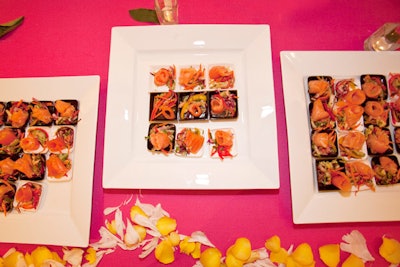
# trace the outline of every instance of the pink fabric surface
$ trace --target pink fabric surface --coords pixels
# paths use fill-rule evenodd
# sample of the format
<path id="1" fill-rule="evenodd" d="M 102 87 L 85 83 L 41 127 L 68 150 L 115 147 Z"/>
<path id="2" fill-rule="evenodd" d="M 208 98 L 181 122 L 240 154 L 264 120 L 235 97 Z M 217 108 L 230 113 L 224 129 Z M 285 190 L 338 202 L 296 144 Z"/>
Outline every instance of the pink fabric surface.
<path id="1" fill-rule="evenodd" d="M 0 24 L 23 15 L 26 19 L 19 29 L 0 40 L 0 78 L 11 77 L 36 77 L 74 75 L 100 75 L 101 79 L 93 194 L 93 204 L 90 242 L 99 240 L 98 229 L 104 224 L 103 209 L 110 206 L 116 206 L 132 195 L 140 198 L 141 202 L 155 204 L 159 203 L 177 220 L 179 233 L 189 234 L 197 230 L 204 231 L 209 238 L 223 253 L 239 237 L 245 236 L 250 239 L 254 248 L 263 247 L 266 239 L 276 234 L 281 238 L 282 246 L 288 248 L 291 244 L 310 243 L 319 267 L 323 265 L 318 258 L 318 246 L 330 243 L 339 243 L 343 235 L 356 228 L 366 237 L 370 250 L 376 260 L 373 266 L 389 266 L 377 253 L 383 235 L 389 235 L 400 240 L 400 222 L 351 223 L 295 225 L 292 221 L 288 151 L 279 52 L 285 50 L 363 50 L 363 40 L 384 23 L 400 20 L 400 6 L 398 0 L 383 0 L 378 2 L 374 0 L 355 1 L 341 0 L 300 1 L 284 0 L 277 1 L 241 0 L 225 2 L 212 0 L 206 1 L 180 0 L 179 19 L 181 24 L 270 24 L 278 131 L 280 190 L 219 191 L 107 190 L 102 189 L 103 150 L 111 28 L 115 26 L 136 25 L 148 25 L 130 19 L 128 10 L 141 7 L 153 8 L 153 1 L 103 0 L 98 1 L 80 0 L 60 1 L 0 0 Z M 105 257 L 99 266 L 161 266 L 155 259 L 153 254 L 143 260 L 138 259 L 139 251 L 118 251 Z M 192 266 L 196 261 L 177 252 L 175 261 L 171 266 Z M 15 245 L 20 250 L 30 251 L 37 245 L 0 244 L 0 255 Z M 398 214 L 399 208 L 397 203 L 388 203 Z"/>

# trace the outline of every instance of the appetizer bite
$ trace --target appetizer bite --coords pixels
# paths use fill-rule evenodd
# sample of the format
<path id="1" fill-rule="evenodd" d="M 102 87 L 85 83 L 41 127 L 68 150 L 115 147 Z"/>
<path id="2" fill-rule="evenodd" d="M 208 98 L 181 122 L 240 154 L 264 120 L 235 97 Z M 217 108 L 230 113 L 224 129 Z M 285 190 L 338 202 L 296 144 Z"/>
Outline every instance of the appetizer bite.
<path id="1" fill-rule="evenodd" d="M 385 76 L 381 75 L 361 75 L 361 85 L 362 89 L 367 97 L 367 98 L 371 99 L 380 100 L 385 100 L 387 97 L 387 93 L 386 80 Z"/>
<path id="2" fill-rule="evenodd" d="M 5 215 L 13 209 L 13 203 L 15 195 L 16 190 L 16 186 L 12 183 L 9 182 L 5 180 L 0 180 L 0 212 L 4 213 L 4 215 Z"/>
<path id="3" fill-rule="evenodd" d="M 150 93 L 150 121 L 157 120 L 176 120 L 176 115 L 177 109 L 178 97 L 177 93 L 171 90 L 167 92 L 159 93 Z"/>
<path id="4" fill-rule="evenodd" d="M 14 205 L 16 209 L 18 212 L 25 211 L 36 211 L 39 205 L 40 200 L 42 195 L 42 185 L 38 183 L 30 182 L 26 182 L 21 185 L 17 190 L 15 196 Z"/>
<path id="5" fill-rule="evenodd" d="M 29 106 L 31 111 L 30 118 L 29 122 L 30 126 L 49 126 L 52 124 L 53 120 L 52 115 L 50 114 L 54 113 L 54 105 L 52 101 L 40 101 L 36 99 L 35 100 L 34 97 Z"/>
<path id="6" fill-rule="evenodd" d="M 20 173 L 20 179 L 25 180 L 43 180 L 45 175 L 45 171 L 46 167 L 45 162 L 45 158 L 44 154 L 23 154 L 22 156 L 15 161 L 14 166 L 16 170 Z"/>
<path id="7" fill-rule="evenodd" d="M 205 71 L 201 64 L 197 70 L 196 68 L 191 66 L 186 68 L 181 68 L 179 76 L 179 85 L 185 90 L 197 90 L 205 88 L 205 77 L 204 73 Z"/>
<path id="8" fill-rule="evenodd" d="M 356 192 L 359 191 L 362 186 L 366 186 L 368 188 L 373 191 L 375 191 L 375 185 L 374 180 L 375 174 L 370 165 L 369 165 L 365 162 L 358 160 L 354 161 L 349 161 L 345 163 L 345 166 L 346 174 L 349 179 L 348 181 L 343 182 L 343 184 L 347 184 L 349 183 L 356 188 Z"/>
<path id="9" fill-rule="evenodd" d="M 400 120 L 400 94 L 398 93 L 393 95 L 388 103 L 389 103 L 389 106 L 392 120 L 392 124 L 395 126 L 399 126 Z"/>
<path id="10" fill-rule="evenodd" d="M 386 185 L 395 184 L 400 182 L 400 178 L 399 165 L 397 158 L 395 156 L 391 155 L 392 156 L 385 156 L 373 157 L 371 161 L 371 164 L 373 169 L 375 173 L 375 180 L 377 185 Z"/>
<path id="11" fill-rule="evenodd" d="M 307 80 L 308 90 L 309 96 L 311 101 L 318 99 L 325 101 L 329 100 L 332 94 L 333 85 L 333 81 L 332 77 L 328 76 L 309 76 Z"/>
<path id="12" fill-rule="evenodd" d="M 347 183 L 348 178 L 344 170 L 344 161 L 337 159 L 331 159 L 329 160 L 316 160 L 316 173 L 318 185 L 318 190 L 334 190 L 341 189 L 347 191 L 351 190 L 351 184 Z"/>
<path id="13" fill-rule="evenodd" d="M 2 102 L 0 102 L 0 126 L 3 126 L 5 123 L 6 107 L 6 105 Z"/>
<path id="14" fill-rule="evenodd" d="M 53 181 L 63 181 L 67 179 L 68 180 L 72 178 L 72 176 L 70 172 L 72 169 L 72 161 L 69 153 L 61 153 L 55 154 L 51 153 L 46 161 L 47 172 L 47 176 L 48 180 Z"/>
<path id="15" fill-rule="evenodd" d="M 5 180 L 10 182 L 14 182 L 18 180 L 18 173 L 14 166 L 14 161 L 18 158 L 14 158 L 17 156 L 12 157 L 10 156 L 0 155 L 0 180 Z"/>
<path id="16" fill-rule="evenodd" d="M 335 89 L 335 94 L 338 99 L 342 98 L 346 95 L 351 91 L 356 90 L 354 89 L 359 89 L 356 84 L 355 85 L 354 79 L 350 78 L 351 79 L 341 79 L 336 82 L 334 87 Z"/>
<path id="17" fill-rule="evenodd" d="M 389 108 L 388 104 L 384 101 L 368 101 L 365 103 L 364 110 L 364 116 L 363 114 L 364 123 L 366 126 L 371 125 L 375 125 L 381 127 L 387 127 L 389 123 Z"/>
<path id="18" fill-rule="evenodd" d="M 350 131 L 341 134 L 338 141 L 339 146 L 340 156 L 344 157 L 348 159 L 361 159 L 366 157 L 367 153 L 365 145 L 365 137 L 363 133 L 359 131 Z"/>
<path id="19" fill-rule="evenodd" d="M 208 133 L 208 142 L 211 147 L 210 154 L 211 157 L 217 156 L 222 160 L 228 157 L 229 158 L 236 156 L 235 146 L 235 142 L 234 133 L 233 129 L 222 129 L 210 130 L 209 128 Z"/>
<path id="20" fill-rule="evenodd" d="M 179 107 L 179 120 L 186 120 L 207 119 L 208 117 L 207 100 L 207 96 L 206 92 L 200 92 L 198 93 L 180 93 L 179 100 L 180 98 Z"/>
<path id="21" fill-rule="evenodd" d="M 237 98 L 238 100 L 237 91 L 235 90 L 218 90 L 209 93 L 209 97 L 210 115 L 211 118 L 225 119 L 232 118 L 237 118 L 238 114 L 238 103 Z"/>
<path id="22" fill-rule="evenodd" d="M 397 153 L 400 153 L 400 128 L 398 127 L 394 127 L 394 133 L 395 145 Z"/>
<path id="23" fill-rule="evenodd" d="M 59 126 L 61 127 L 56 127 L 51 139 L 47 142 L 47 146 L 48 150 L 52 153 L 69 153 L 72 149 L 74 145 L 75 128 L 70 126 Z"/>
<path id="24" fill-rule="evenodd" d="M 199 156 L 202 154 L 202 150 L 204 142 L 204 132 L 202 129 L 196 128 L 183 128 L 177 133 L 175 142 L 176 144 L 175 149 L 175 153 L 180 156 Z"/>
<path id="25" fill-rule="evenodd" d="M 229 66 L 219 65 L 215 65 L 217 66 L 212 66 L 209 70 L 209 87 L 212 89 L 225 89 L 232 88 L 234 87 L 235 79 L 234 71 Z"/>
<path id="26" fill-rule="evenodd" d="M 79 104 L 77 100 L 56 100 L 55 103 L 55 111 L 52 115 L 54 121 L 56 125 L 75 125 L 78 123 L 79 119 Z"/>
<path id="27" fill-rule="evenodd" d="M 3 127 L 5 128 L 0 129 L 0 154 L 13 155 L 15 155 L 21 152 L 20 141 L 24 134 L 20 129 L 16 129 L 8 127 Z"/>
<path id="28" fill-rule="evenodd" d="M 393 152 L 393 149 L 391 137 L 389 129 L 385 128 L 381 128 L 373 125 L 369 125 L 365 130 L 366 141 L 368 152 L 371 155 L 376 155 L 389 154 Z"/>
<path id="29" fill-rule="evenodd" d="M 311 126 L 313 130 L 321 131 L 323 130 L 334 129 L 336 125 L 336 119 L 331 108 L 327 103 L 322 101 L 321 99 L 318 99 L 310 103 L 309 107 L 310 113 L 310 120 Z"/>
<path id="30" fill-rule="evenodd" d="M 399 93 L 400 89 L 400 73 L 390 73 L 389 75 L 389 79 L 388 84 L 389 88 L 390 96 L 392 96 Z"/>
<path id="31" fill-rule="evenodd" d="M 29 128 L 27 129 L 25 137 L 21 138 L 20 145 L 21 147 L 25 153 L 46 153 L 47 151 L 47 143 L 49 138 L 49 134 L 48 133 L 49 129 L 35 127 L 33 128 Z"/>
<path id="32" fill-rule="evenodd" d="M 176 128 L 174 124 L 162 123 L 152 123 L 149 127 L 148 136 L 146 137 L 147 141 L 147 147 L 149 151 L 156 152 L 161 152 L 166 155 L 172 152 L 174 148 Z"/>
<path id="33" fill-rule="evenodd" d="M 340 100 L 335 103 L 333 110 L 335 115 L 337 124 L 339 130 L 356 130 L 362 128 L 364 108 L 360 105 L 350 103 L 344 100 Z"/>
<path id="34" fill-rule="evenodd" d="M 153 77 L 153 82 L 155 86 L 160 87 L 165 87 L 170 90 L 174 90 L 175 88 L 176 69 L 174 65 L 170 66 L 161 68 L 154 72 L 150 72 L 150 73 Z"/>
<path id="35" fill-rule="evenodd" d="M 336 131 L 332 130 L 328 131 L 313 131 L 311 135 L 311 141 L 312 155 L 317 158 L 326 157 L 336 157 L 338 153 L 337 144 L 337 136 Z"/>
<path id="36" fill-rule="evenodd" d="M 7 103 L 6 108 L 6 125 L 15 128 L 22 128 L 26 126 L 29 120 L 29 108 L 28 103 L 25 102 L 21 100 L 19 101 L 11 101 Z"/>

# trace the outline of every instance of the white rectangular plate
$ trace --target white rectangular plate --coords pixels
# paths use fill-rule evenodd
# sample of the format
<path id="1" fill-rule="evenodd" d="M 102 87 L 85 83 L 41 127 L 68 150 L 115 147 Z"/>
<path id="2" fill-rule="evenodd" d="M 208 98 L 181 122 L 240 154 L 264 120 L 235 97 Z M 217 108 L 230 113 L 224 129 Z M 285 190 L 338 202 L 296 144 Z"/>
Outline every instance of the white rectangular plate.
<path id="1" fill-rule="evenodd" d="M 19 214 L 15 212 L 5 215 L 0 213 L 0 229 L 1 242 L 57 245 L 87 247 L 89 240 L 91 215 L 94 160 L 98 108 L 99 76 L 72 76 L 67 77 L 8 78 L 0 79 L 0 101 L 6 101 L 23 99 L 29 102 L 34 97 L 39 100 L 75 99 L 79 101 L 79 114 L 80 120 L 77 125 L 77 130 L 74 149 L 73 178 L 67 182 L 47 182 L 45 194 L 39 208 L 36 212 Z"/>
<path id="2" fill-rule="evenodd" d="M 365 74 L 383 74 L 387 75 L 391 72 L 400 72 L 400 52 L 384 52 L 380 53 L 360 51 L 355 52 L 325 51 L 281 51 L 281 62 L 287 124 L 290 167 L 290 175 L 292 199 L 293 221 L 297 224 L 333 222 L 393 221 L 400 220 L 400 214 L 396 206 L 400 195 L 400 184 L 386 188 L 378 187 L 375 192 L 365 191 L 345 197 L 338 192 L 318 192 L 317 185 L 314 177 L 313 170 L 308 121 L 308 108 L 306 97 L 304 78 L 308 76 L 323 75 L 350 77 Z"/>
<path id="3" fill-rule="evenodd" d="M 112 29 L 111 50 L 109 71 L 105 139 L 103 182 L 103 188 L 142 188 L 165 189 L 246 189 L 279 188 L 279 182 L 276 121 L 269 25 L 171 25 L 173 26 L 117 27 Z M 194 126 L 208 128 L 234 128 L 239 153 L 235 158 L 221 160 L 208 157 L 206 152 L 202 158 L 186 158 L 171 156 L 155 155 L 148 151 L 145 137 L 148 133 L 149 117 L 149 79 L 151 66 L 201 64 L 208 65 L 218 63 L 226 63 L 235 66 L 235 84 L 239 97 L 238 102 L 239 115 L 236 121 L 196 123 L 184 123 L 188 127 Z"/>

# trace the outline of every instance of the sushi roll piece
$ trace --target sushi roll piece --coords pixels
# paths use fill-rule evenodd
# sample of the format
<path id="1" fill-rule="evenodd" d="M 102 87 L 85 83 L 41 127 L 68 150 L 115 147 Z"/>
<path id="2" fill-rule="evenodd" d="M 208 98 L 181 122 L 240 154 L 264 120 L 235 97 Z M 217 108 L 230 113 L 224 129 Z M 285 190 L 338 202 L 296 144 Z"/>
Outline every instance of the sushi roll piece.
<path id="1" fill-rule="evenodd" d="M 150 113 L 149 120 L 152 121 L 165 121 L 163 120 L 169 121 L 176 120 L 176 116 L 178 103 L 178 96 L 176 92 L 169 90 L 168 92 L 154 93 L 150 93 Z"/>
<path id="2" fill-rule="evenodd" d="M 25 180 L 29 180 L 34 181 L 39 180 L 43 180 L 45 176 L 46 163 L 45 156 L 44 154 L 30 154 L 24 153 L 20 158 L 15 161 L 15 165 L 14 166 L 16 170 L 20 172 L 21 176 L 20 175 L 20 179 Z"/>
<path id="3" fill-rule="evenodd" d="M 152 82 L 151 82 L 155 87 L 156 90 L 160 90 L 164 91 L 171 90 L 175 90 L 176 80 L 175 82 L 176 76 L 176 69 L 175 65 L 170 65 L 172 66 L 153 67 L 152 69 L 153 69 L 150 73 Z"/>
<path id="4" fill-rule="evenodd" d="M 207 92 L 200 92 L 198 93 L 179 93 L 179 120 L 201 120 L 208 119 L 208 110 Z"/>
<path id="5" fill-rule="evenodd" d="M 56 100 L 54 105 L 55 109 L 54 113 L 52 115 L 55 125 L 75 125 L 78 123 L 79 119 L 79 102 L 76 100 Z"/>
<path id="6" fill-rule="evenodd" d="M 218 90 L 209 93 L 209 97 L 210 119 L 230 119 L 237 118 L 238 114 L 238 98 L 236 90 Z"/>
<path id="7" fill-rule="evenodd" d="M 205 70 L 203 66 L 199 65 L 200 66 L 195 66 L 181 67 L 181 68 L 179 72 L 179 83 L 180 87 L 184 90 L 200 90 L 205 88 Z"/>
<path id="8" fill-rule="evenodd" d="M 335 128 L 336 124 L 336 120 L 332 110 L 332 107 L 326 102 L 319 99 L 317 99 L 309 104 L 310 123 L 313 130 L 321 131 L 324 130 L 331 130 Z"/>
<path id="9" fill-rule="evenodd" d="M 43 187 L 41 184 L 33 182 L 26 182 L 19 185 L 15 194 L 14 205 L 16 209 L 18 212 L 27 211 L 36 211 L 38 208 L 43 192 Z"/>
<path id="10" fill-rule="evenodd" d="M 381 127 L 388 127 L 389 125 L 389 106 L 387 102 L 383 101 L 370 100 L 366 102 L 365 101 L 363 118 L 364 120 L 364 124 L 367 126 L 371 125 L 375 125 Z"/>
<path id="11" fill-rule="evenodd" d="M 175 141 L 175 137 L 176 127 L 174 124 L 164 123 L 150 123 L 148 134 L 146 138 L 147 140 L 147 147 L 149 151 L 156 152 L 161 152 L 166 155 L 173 152 Z"/>
<path id="12" fill-rule="evenodd" d="M 389 88 L 390 96 L 392 96 L 398 94 L 399 94 L 400 90 L 400 73 L 390 73 L 389 76 L 388 84 Z"/>
<path id="13" fill-rule="evenodd" d="M 10 126 L 14 128 L 23 128 L 28 124 L 30 115 L 30 111 L 28 103 L 21 100 L 19 101 L 13 101 L 7 102 L 6 109 L 6 121 L 5 125 Z"/>
<path id="14" fill-rule="evenodd" d="M 41 101 L 34 99 L 30 102 L 29 108 L 30 106 L 30 116 L 29 125 L 32 126 L 51 126 L 53 122 L 52 114 L 54 113 L 54 103 L 51 101 Z"/>
<path id="15" fill-rule="evenodd" d="M 315 171 L 318 185 L 318 189 L 322 191 L 333 190 L 339 190 L 341 186 L 341 182 L 343 179 L 347 179 L 344 168 L 344 161 L 337 158 L 332 159 L 316 160 L 315 163 Z"/>
<path id="16" fill-rule="evenodd" d="M 16 188 L 14 184 L 9 182 L 5 180 L 0 180 L 0 212 L 4 213 L 4 215 L 5 215 L 10 212 L 13 208 L 13 204 L 15 196 Z"/>

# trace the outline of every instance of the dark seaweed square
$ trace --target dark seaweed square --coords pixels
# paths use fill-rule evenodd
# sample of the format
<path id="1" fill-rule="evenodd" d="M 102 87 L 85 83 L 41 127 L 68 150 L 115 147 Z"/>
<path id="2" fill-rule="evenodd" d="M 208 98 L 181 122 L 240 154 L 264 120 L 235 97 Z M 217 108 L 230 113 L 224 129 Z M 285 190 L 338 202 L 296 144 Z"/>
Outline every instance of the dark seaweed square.
<path id="1" fill-rule="evenodd" d="M 146 138 L 147 140 L 147 147 L 149 151 L 155 152 L 172 153 L 175 145 L 175 141 L 176 127 L 174 124 L 168 123 L 151 123 L 149 126 L 148 134 Z M 165 136 L 160 135 L 159 136 L 160 133 L 166 134 L 168 138 L 169 139 L 165 139 Z M 153 140 L 157 142 L 157 145 L 152 143 Z M 167 144 L 168 142 L 168 145 L 162 148 L 163 144 Z M 158 137 L 154 136 L 159 135 Z"/>
<path id="2" fill-rule="evenodd" d="M 33 165 L 33 170 L 32 174 L 28 174 L 21 170 L 17 170 L 20 174 L 20 179 L 23 180 L 29 180 L 34 181 L 39 180 L 43 180 L 45 176 L 46 164 L 45 154 L 22 154 L 20 158 L 16 161 L 16 164 L 18 164 L 17 162 L 21 160 L 22 161 L 24 160 L 23 157 L 30 157 L 30 159 Z"/>
<path id="3" fill-rule="evenodd" d="M 35 101 L 31 101 L 29 105 L 30 109 L 30 118 L 29 122 L 30 126 L 50 126 L 53 124 L 53 120 L 51 116 L 55 113 L 55 109 L 54 104 L 52 101 L 45 101 L 33 100 Z M 39 108 L 47 109 L 50 115 L 50 120 L 48 121 L 44 121 L 44 120 L 37 116 L 36 117 L 37 112 L 34 112 Z"/>
<path id="4" fill-rule="evenodd" d="M 29 114 L 30 112 L 28 103 L 23 101 L 8 101 L 6 105 L 6 121 L 5 125 L 10 126 L 14 128 L 25 128 L 29 121 Z"/>
<path id="5" fill-rule="evenodd" d="M 150 98 L 149 121 L 172 121 L 177 120 L 178 100 L 178 96 L 176 92 L 172 91 L 156 93 L 150 93 Z"/>
<path id="6" fill-rule="evenodd" d="M 386 156 L 376 156 L 371 158 L 371 166 L 375 173 L 375 181 L 377 185 L 388 185 L 393 184 L 400 183 L 400 178 L 398 175 L 399 163 L 397 157 L 393 155 L 388 155 Z"/>
<path id="7" fill-rule="evenodd" d="M 238 101 L 237 90 L 218 90 L 209 92 L 208 100 L 209 112 L 211 119 L 232 119 L 238 117 Z"/>
<path id="8" fill-rule="evenodd" d="M 311 134 L 311 146 L 313 158 L 314 157 L 318 159 L 322 158 L 326 158 L 337 157 L 338 153 L 337 136 L 337 134 L 335 130 L 329 130 L 325 131 L 313 131 Z M 324 147 L 326 146 L 321 145 L 322 143 L 326 143 L 322 140 L 329 140 L 328 142 L 328 146 Z"/>
<path id="9" fill-rule="evenodd" d="M 56 100 L 54 103 L 55 109 L 54 107 L 53 117 L 55 125 L 75 125 L 78 123 L 79 119 L 79 102 L 76 100 L 66 99 L 68 100 Z M 73 108 L 73 112 L 63 113 L 63 111 L 58 107 L 61 106 L 65 106 L 65 104 L 71 104 Z"/>
<path id="10" fill-rule="evenodd" d="M 307 79 L 307 90 L 309 97 L 310 101 L 313 101 L 317 99 L 326 100 L 328 100 L 333 93 L 333 80 L 331 76 L 326 76 L 323 75 L 319 76 L 309 76 Z M 315 85 L 315 81 L 319 81 L 318 80 L 326 81 L 328 84 L 327 89 L 324 91 L 318 92 L 313 89 L 315 87 L 310 88 L 310 86 L 313 82 Z"/>
<path id="11" fill-rule="evenodd" d="M 332 182 L 332 177 L 331 172 L 332 170 L 340 172 L 344 172 L 344 169 L 345 165 L 343 159 L 331 158 L 329 159 L 319 160 L 315 160 L 315 173 L 319 190 L 322 191 L 327 191 L 336 190 L 340 189 L 336 187 Z"/>
<path id="12" fill-rule="evenodd" d="M 179 108 L 178 112 L 179 120 L 183 121 L 188 120 L 203 120 L 208 119 L 208 108 L 207 93 L 204 91 L 202 92 L 179 93 Z"/>

